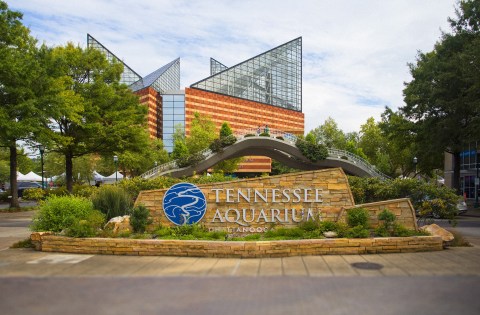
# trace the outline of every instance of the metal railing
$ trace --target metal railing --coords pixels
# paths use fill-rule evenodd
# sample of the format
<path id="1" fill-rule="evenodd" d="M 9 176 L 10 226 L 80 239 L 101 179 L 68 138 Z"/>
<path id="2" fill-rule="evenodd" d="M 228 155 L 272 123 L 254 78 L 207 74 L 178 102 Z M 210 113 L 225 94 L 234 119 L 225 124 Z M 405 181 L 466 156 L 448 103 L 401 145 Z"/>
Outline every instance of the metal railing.
<path id="1" fill-rule="evenodd" d="M 351 162 L 374 177 L 378 177 L 384 179 L 392 179 L 378 170 L 377 168 L 361 157 L 348 151 L 332 148 L 328 148 L 328 157 L 332 159 L 337 159 Z M 163 164 L 155 167 L 139 176 L 146 179 L 147 179 L 173 169 L 181 169 L 176 165 L 178 165 L 176 160 Z M 298 138 L 294 135 L 277 129 L 269 129 L 269 137 L 277 139 L 281 136 L 282 140 L 293 146 L 294 146 Z M 236 137 L 238 142 L 255 137 L 264 138 L 258 134 L 264 133 L 264 129 L 261 128 L 259 133 L 257 128 L 250 128 L 236 132 L 234 136 Z M 208 148 L 198 152 L 203 155 L 204 159 L 208 159 L 212 155 L 217 154 Z"/>

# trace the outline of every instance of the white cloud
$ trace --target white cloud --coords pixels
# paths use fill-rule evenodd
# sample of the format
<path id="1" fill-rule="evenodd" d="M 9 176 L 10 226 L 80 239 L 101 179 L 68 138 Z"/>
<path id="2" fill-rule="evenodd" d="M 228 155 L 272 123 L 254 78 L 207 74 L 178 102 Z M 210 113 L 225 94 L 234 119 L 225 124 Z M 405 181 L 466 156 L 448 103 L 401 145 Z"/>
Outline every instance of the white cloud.
<path id="1" fill-rule="evenodd" d="M 61 45 L 69 41 L 86 45 L 86 33 L 91 34 L 141 75 L 145 75 L 176 58 L 181 56 L 182 85 L 187 86 L 209 75 L 209 58 L 213 57 L 226 65 L 231 66 L 299 36 L 303 36 L 303 110 L 305 114 L 307 131 L 316 127 L 328 117 L 333 117 L 345 132 L 356 131 L 371 116 L 378 120 L 386 105 L 397 108 L 403 104 L 403 82 L 410 80 L 407 63 L 415 61 L 417 50 L 430 51 L 441 35 L 440 29 L 448 30 L 447 16 L 454 16 L 454 0 L 363 0 L 325 0 L 295 1 L 263 0 L 207 1 L 145 0 L 141 1 L 103 0 L 64 1 L 44 0 L 17 0 L 9 7 L 24 12 L 24 23 L 30 27 L 34 36 L 50 45 Z"/>

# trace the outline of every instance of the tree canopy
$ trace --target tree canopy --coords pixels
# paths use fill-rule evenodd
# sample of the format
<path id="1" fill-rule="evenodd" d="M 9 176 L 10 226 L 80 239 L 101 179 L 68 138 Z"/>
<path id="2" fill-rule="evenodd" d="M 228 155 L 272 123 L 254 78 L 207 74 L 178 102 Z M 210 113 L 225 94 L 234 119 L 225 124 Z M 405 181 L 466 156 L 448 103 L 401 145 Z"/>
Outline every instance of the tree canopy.
<path id="1" fill-rule="evenodd" d="M 410 70 L 413 80 L 407 83 L 404 92 L 406 105 L 400 109 L 407 119 L 414 122 L 414 130 L 417 136 L 416 141 L 424 156 L 440 162 L 444 151 L 451 152 L 454 156 L 455 163 L 454 172 L 454 187 L 459 188 L 459 179 L 460 153 L 470 142 L 479 140 L 480 130 L 480 41 L 479 18 L 480 0 L 460 1 L 457 10 L 457 17 L 449 19 L 453 33 L 444 33 L 431 52 L 425 53 L 419 53 L 416 63 L 410 64 Z"/>
<path id="2" fill-rule="evenodd" d="M 10 171 L 10 181 L 12 193 L 11 207 L 18 207 L 17 182 L 16 178 L 17 166 L 17 140 L 32 140 L 49 118 L 45 115 L 46 104 L 43 99 L 45 92 L 49 90 L 49 81 L 41 62 L 41 56 L 45 51 L 45 47 L 37 48 L 36 41 L 30 34 L 29 29 L 21 23 L 22 16 L 20 12 L 10 10 L 5 2 L 0 1 L 0 124 L 2 131 L 0 135 L 0 146 L 9 147 L 10 159 L 9 163 Z"/>
<path id="3" fill-rule="evenodd" d="M 61 46 L 50 49 L 47 61 L 48 73 L 55 81 L 55 96 L 52 100 L 50 116 L 53 122 L 43 135 L 43 140 L 50 151 L 60 153 L 65 156 L 67 190 L 72 191 L 72 180 L 73 158 L 93 153 L 105 155 L 117 154 L 129 150 L 140 151 L 144 143 L 141 139 L 145 128 L 146 108 L 139 105 L 138 97 L 131 92 L 126 85 L 118 83 L 124 67 L 119 63 L 109 62 L 103 53 L 95 49 L 84 49 L 69 43 L 65 46 Z"/>

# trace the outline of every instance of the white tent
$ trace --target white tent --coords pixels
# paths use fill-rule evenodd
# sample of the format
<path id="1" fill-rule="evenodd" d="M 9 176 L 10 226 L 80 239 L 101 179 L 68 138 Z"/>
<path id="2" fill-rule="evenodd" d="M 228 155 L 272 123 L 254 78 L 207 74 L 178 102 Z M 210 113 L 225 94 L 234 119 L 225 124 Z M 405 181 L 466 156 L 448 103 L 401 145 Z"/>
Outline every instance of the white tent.
<path id="1" fill-rule="evenodd" d="M 106 177 L 100 174 L 96 171 L 94 171 L 93 174 L 94 180 L 97 181 L 101 181 Z"/>
<path id="2" fill-rule="evenodd" d="M 17 174 L 17 180 L 20 181 L 35 181 L 40 182 L 42 181 L 42 177 L 39 175 L 38 175 L 32 171 L 27 174 L 23 175 L 20 173 Z M 46 178 L 43 179 L 46 180 Z"/>
<path id="3" fill-rule="evenodd" d="M 107 180 L 113 180 L 111 179 L 115 180 L 116 178 L 121 179 L 125 178 L 124 177 L 121 173 L 117 171 L 118 172 L 116 172 L 109 176 L 103 178 Z"/>

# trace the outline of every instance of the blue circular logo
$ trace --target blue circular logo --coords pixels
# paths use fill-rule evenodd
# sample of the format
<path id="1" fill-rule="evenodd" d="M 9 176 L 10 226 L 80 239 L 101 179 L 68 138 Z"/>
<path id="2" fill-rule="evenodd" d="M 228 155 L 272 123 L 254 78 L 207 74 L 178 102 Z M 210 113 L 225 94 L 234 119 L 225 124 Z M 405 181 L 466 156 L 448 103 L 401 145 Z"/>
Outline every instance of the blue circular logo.
<path id="1" fill-rule="evenodd" d="M 206 211 L 206 198 L 202 191 L 196 186 L 190 183 L 178 183 L 169 188 L 163 198 L 163 209 L 166 216 L 171 222 L 177 225 L 191 224 L 199 222 L 203 217 Z"/>

